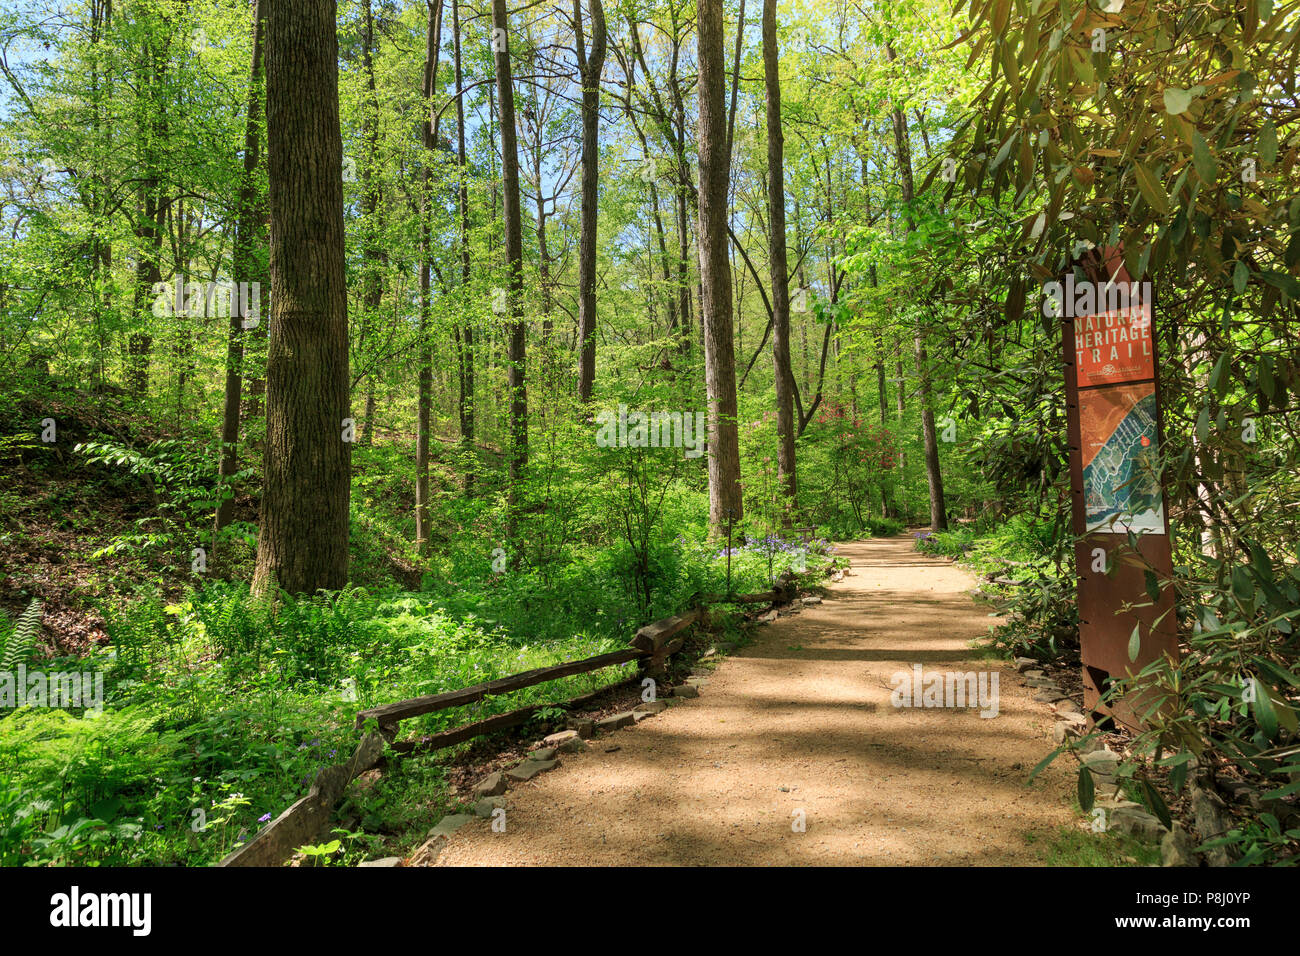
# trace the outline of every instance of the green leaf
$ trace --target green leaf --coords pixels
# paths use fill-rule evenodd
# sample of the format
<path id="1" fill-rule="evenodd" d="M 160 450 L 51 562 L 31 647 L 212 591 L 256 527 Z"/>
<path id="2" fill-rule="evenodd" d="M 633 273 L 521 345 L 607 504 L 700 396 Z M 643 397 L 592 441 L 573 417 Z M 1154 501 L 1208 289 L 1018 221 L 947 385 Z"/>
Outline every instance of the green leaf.
<path id="1" fill-rule="evenodd" d="M 1231 576 L 1232 590 L 1234 597 L 1243 604 L 1252 600 L 1255 592 L 1254 584 L 1245 567 L 1238 565 L 1233 568 Z"/>
<path id="2" fill-rule="evenodd" d="M 1198 130 L 1193 133 L 1193 163 L 1198 176 L 1205 185 L 1213 185 L 1216 179 L 1216 165 L 1207 142 Z"/>
<path id="3" fill-rule="evenodd" d="M 1276 161 L 1278 148 L 1277 130 L 1272 120 L 1266 122 L 1260 133 L 1259 148 L 1259 156 L 1261 164 L 1265 166 L 1271 166 Z"/>
<path id="4" fill-rule="evenodd" d="M 1148 780 L 1144 779 L 1139 783 L 1147 805 L 1167 829 L 1172 829 L 1172 820 L 1170 812 L 1164 800 L 1154 786 Z"/>
<path id="5" fill-rule="evenodd" d="M 1095 798 L 1095 786 L 1090 769 L 1085 765 L 1080 765 L 1077 785 L 1077 794 L 1079 803 L 1085 814 L 1093 809 Z"/>
<path id="6" fill-rule="evenodd" d="M 1256 679 L 1255 698 L 1251 705 L 1251 710 L 1257 723 L 1267 738 L 1272 739 L 1276 736 L 1279 725 L 1273 702 L 1267 687 L 1263 682 Z"/>
<path id="7" fill-rule="evenodd" d="M 1209 437 L 1209 411 L 1208 406 L 1202 408 L 1198 416 L 1195 428 L 1195 432 L 1198 442 L 1203 444 L 1207 442 Z"/>
<path id="8" fill-rule="evenodd" d="M 1167 86 L 1163 93 L 1164 104 L 1166 112 L 1171 115 L 1179 115 L 1187 111 L 1191 104 L 1193 97 L 1193 91 Z"/>
<path id="9" fill-rule="evenodd" d="M 1159 214 L 1167 214 L 1169 210 L 1169 202 L 1163 188 L 1149 168 L 1135 160 L 1133 164 L 1138 187 L 1146 202 Z"/>
<path id="10" fill-rule="evenodd" d="M 1128 644 L 1128 657 L 1131 662 L 1136 661 L 1140 650 L 1141 643 L 1140 628 L 1140 624 L 1136 624 L 1133 629 Z"/>
<path id="11" fill-rule="evenodd" d="M 1244 261 L 1238 260 L 1234 267 L 1232 280 L 1234 291 L 1239 295 L 1244 292 L 1249 276 L 1249 269 Z"/>
<path id="12" fill-rule="evenodd" d="M 1159 601 L 1161 592 L 1158 577 L 1154 572 L 1148 569 L 1143 569 L 1145 589 L 1148 595 L 1154 603 Z"/>

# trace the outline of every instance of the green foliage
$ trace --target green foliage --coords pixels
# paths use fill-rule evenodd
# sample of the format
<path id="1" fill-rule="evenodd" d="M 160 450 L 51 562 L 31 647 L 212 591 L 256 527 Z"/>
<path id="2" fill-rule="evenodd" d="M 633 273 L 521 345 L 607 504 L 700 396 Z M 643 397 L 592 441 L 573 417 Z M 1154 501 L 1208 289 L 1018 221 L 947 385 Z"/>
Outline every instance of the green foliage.
<path id="1" fill-rule="evenodd" d="M 34 599 L 16 619 L 11 626 L 4 614 L 0 613 L 0 674 L 14 671 L 20 663 L 24 663 L 31 655 L 39 636 L 44 609 L 42 602 Z"/>

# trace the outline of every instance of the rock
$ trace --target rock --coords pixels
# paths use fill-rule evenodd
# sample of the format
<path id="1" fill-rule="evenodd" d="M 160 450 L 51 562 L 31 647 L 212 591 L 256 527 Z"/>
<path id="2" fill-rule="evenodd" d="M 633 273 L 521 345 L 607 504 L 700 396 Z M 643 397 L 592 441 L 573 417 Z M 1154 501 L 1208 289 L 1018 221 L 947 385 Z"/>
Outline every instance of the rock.
<path id="1" fill-rule="evenodd" d="M 1080 732 L 1087 726 L 1087 717 L 1078 711 L 1062 713 L 1058 711 L 1058 720 L 1074 727 L 1078 728 Z"/>
<path id="2" fill-rule="evenodd" d="M 695 686 L 704 686 L 708 684 L 709 680 L 707 677 L 703 677 L 692 675 L 685 678 L 685 683 Z"/>
<path id="3" fill-rule="evenodd" d="M 1081 709 L 1074 701 L 1067 698 L 1066 700 L 1058 701 L 1055 705 L 1055 709 L 1058 715 L 1075 714 L 1081 715 Z"/>
<path id="4" fill-rule="evenodd" d="M 1038 702 L 1051 703 L 1062 700 L 1067 699 L 1067 696 L 1061 690 L 1055 690 L 1043 689 L 1034 695 L 1033 699 Z"/>
<path id="5" fill-rule="evenodd" d="M 1173 829 L 1165 834 L 1161 841 L 1161 853 L 1162 867 L 1180 867 L 1197 866 L 1199 861 L 1194 849 L 1196 843 L 1181 825 L 1175 823 Z"/>
<path id="6" fill-rule="evenodd" d="M 773 609 L 762 615 L 758 619 L 758 623 L 763 624 L 769 624 L 776 620 L 779 616 L 777 611 Z"/>
<path id="7" fill-rule="evenodd" d="M 648 702 L 644 702 L 635 706 L 633 709 L 634 714 L 654 715 L 662 712 L 667 709 L 668 705 L 663 701 L 659 700 Z"/>
<path id="8" fill-rule="evenodd" d="M 699 689 L 692 685 L 688 684 L 676 685 L 671 690 L 671 696 L 681 698 L 699 698 Z"/>
<path id="9" fill-rule="evenodd" d="M 1131 800 L 1117 797 L 1099 799 L 1095 802 L 1095 806 L 1100 807 L 1105 810 L 1112 811 L 1127 808 L 1141 809 L 1141 805 Z"/>
<path id="10" fill-rule="evenodd" d="M 525 759 L 535 761 L 546 761 L 555 759 L 557 750 L 555 747 L 542 747 L 530 753 Z"/>
<path id="11" fill-rule="evenodd" d="M 496 809 L 503 809 L 506 805 L 506 798 L 503 796 L 489 796 L 481 799 L 476 802 L 474 806 L 474 813 L 477 817 L 484 818 L 490 818 Z"/>
<path id="12" fill-rule="evenodd" d="M 530 780 L 534 777 L 557 766 L 559 761 L 554 759 L 544 760 L 527 759 L 518 765 L 507 770 L 506 775 L 511 780 L 521 782 Z"/>
<path id="13" fill-rule="evenodd" d="M 1165 830 L 1163 824 L 1153 815 L 1141 809 L 1129 806 L 1122 806 L 1108 814 L 1108 829 L 1129 834 L 1144 841 L 1153 842 L 1160 839 Z"/>
<path id="14" fill-rule="evenodd" d="M 551 734 L 542 739 L 545 746 L 557 748 L 570 741 L 581 738 L 578 731 L 570 729 Z"/>
<path id="15" fill-rule="evenodd" d="M 802 603 L 807 606 L 822 604 L 823 599 L 819 596 L 810 596 L 802 598 Z"/>
<path id="16" fill-rule="evenodd" d="M 1220 786 L 1230 799 L 1235 803 L 1248 805 L 1255 810 L 1264 810 L 1264 804 L 1259 791 L 1249 784 L 1243 781 L 1220 782 Z"/>
<path id="17" fill-rule="evenodd" d="M 636 721 L 632 711 L 618 713 L 602 718 L 596 722 L 596 728 L 603 731 L 612 731 L 632 724 Z"/>
<path id="18" fill-rule="evenodd" d="M 576 731 L 580 737 L 586 739 L 590 738 L 594 735 L 595 727 L 595 721 L 588 718 L 569 718 L 566 722 L 566 727 Z"/>
<path id="19" fill-rule="evenodd" d="M 1027 678 L 1022 681 L 1027 686 L 1042 689 L 1053 689 L 1060 690 L 1059 685 L 1055 682 L 1046 678 Z"/>
<path id="20" fill-rule="evenodd" d="M 399 867 L 402 862 L 401 857 L 385 857 L 385 858 L 373 860 L 367 860 L 357 865 L 360 867 Z"/>
<path id="21" fill-rule="evenodd" d="M 1013 662 L 1016 670 L 1022 674 L 1028 670 L 1039 666 L 1039 662 L 1033 659 L 1022 657 L 1016 657 Z"/>
<path id="22" fill-rule="evenodd" d="M 1226 805 L 1219 796 L 1195 781 L 1191 787 L 1191 806 L 1195 823 L 1195 828 L 1203 843 L 1222 836 L 1227 829 L 1224 817 Z M 1205 861 L 1212 867 L 1230 866 L 1233 861 L 1232 856 L 1224 845 L 1205 850 Z"/>
<path id="23" fill-rule="evenodd" d="M 1041 679 L 1045 678 L 1045 674 L 1043 670 L 1039 669 L 1030 669 L 1022 672 L 1023 676 L 1028 679 Z"/>
<path id="24" fill-rule="evenodd" d="M 717 652 L 716 649 L 711 647 L 704 652 L 701 656 L 701 659 L 708 659 L 716 655 Z"/>
<path id="25" fill-rule="evenodd" d="M 714 672 L 709 668 L 700 668 L 692 668 L 689 672 L 691 676 L 709 676 Z"/>
<path id="26" fill-rule="evenodd" d="M 444 816 L 436 826 L 427 833 L 427 838 L 448 838 L 464 825 L 475 819 L 474 815 L 461 813 Z"/>
<path id="27" fill-rule="evenodd" d="M 1112 776 L 1116 774 L 1120 760 L 1119 755 L 1107 750 L 1098 750 L 1084 755 L 1081 762 L 1095 773 Z"/>
<path id="28" fill-rule="evenodd" d="M 473 794 L 475 798 L 502 794 L 506 791 L 508 784 L 504 775 L 500 772 L 494 772 L 486 777 L 473 787 Z"/>
<path id="29" fill-rule="evenodd" d="M 1067 725 L 1059 722 L 1054 724 L 1052 732 L 1052 737 L 1055 744 L 1059 745 L 1065 742 L 1067 735 Z"/>

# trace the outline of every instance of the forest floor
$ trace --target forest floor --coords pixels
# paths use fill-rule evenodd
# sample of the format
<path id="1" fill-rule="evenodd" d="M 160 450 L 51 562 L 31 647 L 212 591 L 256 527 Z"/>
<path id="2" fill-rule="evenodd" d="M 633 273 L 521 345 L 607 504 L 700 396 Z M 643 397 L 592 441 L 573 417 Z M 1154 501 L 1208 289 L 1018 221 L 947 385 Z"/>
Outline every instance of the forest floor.
<path id="1" fill-rule="evenodd" d="M 483 819 L 457 830 L 437 859 L 437 865 L 1019 865 L 1041 863 L 1040 847 L 1077 818 L 1070 805 L 1074 770 L 1056 761 L 1027 786 L 1030 770 L 1051 750 L 1052 717 L 1006 663 L 983 658 L 969 643 L 985 634 L 991 619 L 969 596 L 972 576 L 948 560 L 916 553 L 911 536 L 838 544 L 836 553 L 851 559 L 851 574 L 826 588 L 826 599 L 761 628 L 754 641 L 721 661 L 695 699 L 682 700 L 651 719 L 592 741 L 583 753 L 563 755 L 559 767 L 508 791 L 505 832 L 494 832 Z M 894 708 L 892 675 L 917 663 L 929 671 L 995 671 L 1000 674 L 998 715 L 985 719 L 976 708 Z"/>

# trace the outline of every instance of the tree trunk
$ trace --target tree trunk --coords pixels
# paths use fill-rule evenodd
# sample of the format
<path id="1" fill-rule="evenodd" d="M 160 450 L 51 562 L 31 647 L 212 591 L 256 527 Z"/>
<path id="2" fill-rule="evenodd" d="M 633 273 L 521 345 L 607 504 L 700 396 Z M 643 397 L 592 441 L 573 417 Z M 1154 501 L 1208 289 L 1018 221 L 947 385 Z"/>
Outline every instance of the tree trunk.
<path id="1" fill-rule="evenodd" d="M 238 291 L 242 282 L 249 282 L 249 300 L 253 275 L 257 273 L 260 288 L 261 270 L 256 267 L 255 243 L 261 219 L 257 193 L 256 172 L 260 157 L 261 108 L 263 95 L 262 68 L 265 4 L 262 0 L 252 0 L 253 24 L 253 39 L 247 107 L 243 167 L 236 232 L 232 254 L 233 287 Z M 244 322 L 261 321 L 261 314 L 244 316 L 242 296 L 236 290 L 232 295 L 226 364 L 226 375 L 218 482 L 220 496 L 227 492 L 230 479 L 238 469 L 238 449 L 245 331 Z M 215 530 L 219 531 L 229 523 L 233 514 L 234 502 L 233 491 L 231 497 L 220 497 L 215 517 Z"/>
<path id="2" fill-rule="evenodd" d="M 421 207 L 421 253 L 420 276 L 421 306 L 418 355 L 418 393 L 415 502 L 416 518 L 416 543 L 420 555 L 428 555 L 430 542 L 429 475 L 429 451 L 432 393 L 432 357 L 429 337 L 431 321 L 431 258 L 433 253 L 431 227 L 431 167 L 436 147 L 436 138 L 431 115 L 426 114 L 422 125 L 425 156 L 422 174 Z M 426 111 L 431 110 L 436 87 L 442 19 L 442 0 L 434 0 L 429 4 L 424 80 L 422 88 Z"/>
<path id="3" fill-rule="evenodd" d="M 697 130 L 699 162 L 699 250 L 705 335 L 705 364 L 708 407 L 710 525 L 715 533 L 722 533 L 730 523 L 740 521 L 743 516 L 740 476 L 735 365 L 733 346 L 730 269 L 727 228 L 730 157 L 727 148 L 722 0 L 700 0 L 698 7 L 699 53 L 699 120 Z"/>
<path id="4" fill-rule="evenodd" d="M 931 401 L 927 354 L 923 327 L 918 321 L 914 330 L 914 351 L 919 380 L 919 391 L 922 409 L 923 439 L 928 484 L 932 531 L 947 530 L 946 508 L 937 445 L 934 416 Z M 910 146 L 906 116 L 900 104 L 892 112 L 895 140 L 904 202 L 910 204 L 915 196 L 911 164 Z M 886 44 L 887 57 L 892 62 L 897 58 L 891 44 Z M 907 232 L 911 233 L 915 227 L 909 212 L 906 221 Z M 900 380 L 899 396 L 901 412 L 902 384 Z M 902 369 L 900 361 L 898 377 L 902 378 Z"/>
<path id="5" fill-rule="evenodd" d="M 340 588 L 347 584 L 351 450 L 343 421 L 350 418 L 347 304 L 345 283 L 341 146 L 337 73 L 338 51 L 335 0 L 298 0 L 272 3 L 267 20 L 267 113 L 271 218 L 270 271 L 273 290 L 266 374 L 266 440 L 261 522 L 253 590 L 263 594 L 278 586 L 293 594 Z"/>
<path id="6" fill-rule="evenodd" d="M 509 429 L 509 485 L 507 500 L 512 530 L 519 485 L 527 462 L 526 326 L 523 320 L 522 285 L 522 230 L 514 97 L 509 46 L 509 24 L 505 0 L 492 0 L 493 39 L 501 146 L 505 255 L 508 273 L 507 297 L 511 316 L 508 351 Z"/>
<path id="7" fill-rule="evenodd" d="M 460 331 L 461 347 L 459 352 L 461 367 L 461 387 L 459 407 L 460 432 L 463 449 L 467 452 L 472 450 L 475 428 L 474 394 L 475 390 L 474 361 L 474 329 L 468 320 Z M 462 287 L 468 286 L 471 274 L 469 240 L 468 173 L 463 96 L 456 96 L 457 122 L 458 199 L 460 218 L 460 240 Z M 459 11 L 459 0 L 451 0 L 453 23 L 453 48 L 456 91 L 463 88 Z M 465 491 L 472 490 L 474 474 L 472 466 L 465 475 Z"/>
<path id="8" fill-rule="evenodd" d="M 599 144 L 598 140 L 600 83 L 606 51 L 606 23 L 601 0 L 589 0 L 592 31 L 591 47 L 588 54 L 582 32 L 580 0 L 574 0 L 574 22 L 579 70 L 582 84 L 582 129 L 581 216 L 579 250 L 579 333 L 580 348 L 579 399 L 585 403 L 591 400 L 595 374 L 596 280 L 597 205 Z"/>
<path id="9" fill-rule="evenodd" d="M 793 401 L 794 381 L 790 355 L 790 325 L 783 158 L 783 140 L 778 47 L 776 33 L 775 0 L 763 0 L 762 39 L 766 97 L 768 184 L 770 227 L 769 254 L 773 319 L 773 350 L 777 407 L 778 459 L 778 484 L 787 499 L 783 507 L 784 522 L 788 525 L 792 515 L 798 512 Z"/>

